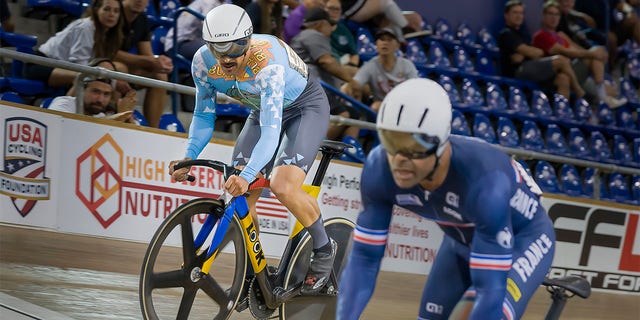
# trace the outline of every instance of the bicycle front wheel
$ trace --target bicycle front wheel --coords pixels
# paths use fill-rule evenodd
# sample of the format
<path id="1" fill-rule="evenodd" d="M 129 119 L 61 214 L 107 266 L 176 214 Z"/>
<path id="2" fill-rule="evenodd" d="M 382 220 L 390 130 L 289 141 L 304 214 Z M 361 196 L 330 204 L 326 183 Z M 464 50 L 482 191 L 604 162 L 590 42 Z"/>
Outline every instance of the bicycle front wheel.
<path id="1" fill-rule="evenodd" d="M 140 277 L 139 296 L 143 319 L 147 320 L 170 319 L 228 319 L 233 311 L 243 286 L 247 265 L 247 258 L 241 225 L 235 216 L 230 223 L 215 260 L 208 274 L 204 275 L 201 271 L 212 236 L 215 232 L 218 224 L 216 223 L 201 248 L 195 248 L 194 240 L 207 218 L 217 222 L 224 212 L 224 204 L 219 200 L 200 198 L 183 204 L 164 220 L 151 240 L 144 258 Z"/>
<path id="2" fill-rule="evenodd" d="M 327 294 L 326 295 L 306 296 L 300 296 L 294 298 L 280 306 L 280 320 L 291 320 L 295 319 L 308 320 L 324 320 L 335 319 L 337 303 L 337 295 Z M 326 286 L 333 286 L 332 290 L 337 291 L 337 282 L 347 261 L 347 256 L 351 250 L 352 243 L 351 239 L 355 224 L 346 218 L 335 217 L 324 221 L 324 225 L 328 236 L 337 242 L 338 246 L 333 268 L 336 278 L 336 282 L 330 281 Z M 287 288 L 300 284 L 304 279 L 309 266 L 310 259 L 312 248 L 311 237 L 307 233 L 294 251 L 291 262 L 288 267 L 285 276 L 284 287 Z"/>

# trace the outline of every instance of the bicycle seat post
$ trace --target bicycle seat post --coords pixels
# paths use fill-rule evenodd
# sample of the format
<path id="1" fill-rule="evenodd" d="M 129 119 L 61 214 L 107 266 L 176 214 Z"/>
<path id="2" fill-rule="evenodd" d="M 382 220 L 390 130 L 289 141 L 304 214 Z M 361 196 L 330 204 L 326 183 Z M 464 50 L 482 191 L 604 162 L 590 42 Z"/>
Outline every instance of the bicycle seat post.
<path id="1" fill-rule="evenodd" d="M 340 155 L 345 149 L 353 147 L 350 145 L 342 142 L 336 141 L 324 140 L 319 149 L 322 153 L 322 157 L 312 183 L 313 186 L 320 186 L 330 162 L 334 157 Z"/>

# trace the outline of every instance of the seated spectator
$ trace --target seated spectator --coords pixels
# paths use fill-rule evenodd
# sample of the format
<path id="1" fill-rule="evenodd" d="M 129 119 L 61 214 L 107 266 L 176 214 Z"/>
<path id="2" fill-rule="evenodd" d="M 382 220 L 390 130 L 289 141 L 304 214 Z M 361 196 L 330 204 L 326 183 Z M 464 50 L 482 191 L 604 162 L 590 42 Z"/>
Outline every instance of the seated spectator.
<path id="1" fill-rule="evenodd" d="M 75 85 L 70 89 L 67 96 L 62 96 L 54 98 L 51 102 L 48 109 L 58 111 L 83 114 L 95 117 L 112 119 L 129 123 L 133 123 L 132 113 L 136 102 L 136 92 L 131 90 L 115 103 L 115 108 L 113 103 L 115 82 L 110 79 L 98 78 L 91 76 L 87 76 L 77 80 L 76 85 L 82 85 L 83 87 L 76 91 Z M 115 70 L 115 66 L 111 60 L 107 59 L 93 59 L 88 66 L 98 66 L 110 70 Z M 77 100 L 80 96 L 82 100 Z"/>
<path id="2" fill-rule="evenodd" d="M 248 5 L 245 10 L 251 19 L 255 33 L 266 34 L 270 34 L 280 38 L 282 38 L 283 23 L 283 18 L 282 14 L 283 8 L 283 4 L 282 0 L 258 0 Z"/>
<path id="3" fill-rule="evenodd" d="M 15 25 L 14 24 L 11 18 L 11 13 L 9 9 L 7 0 L 0 0 L 0 28 L 2 31 L 9 32 L 14 32 Z"/>
<path id="4" fill-rule="evenodd" d="M 300 33 L 304 22 L 304 18 L 308 10 L 313 8 L 324 7 L 324 0 L 302 0 L 301 4 L 296 7 L 289 15 L 286 19 L 284 23 L 283 38 L 287 43 L 291 43 L 294 37 Z"/>
<path id="5" fill-rule="evenodd" d="M 163 81 L 168 81 L 168 74 L 172 72 L 173 68 L 172 60 L 168 57 L 164 55 L 154 55 L 150 42 L 151 34 L 150 24 L 145 13 L 149 0 L 122 0 L 122 12 L 123 16 L 122 31 L 124 35 L 124 39 L 120 48 L 115 57 L 115 61 L 122 63 L 128 67 L 129 73 Z M 164 111 L 167 93 L 165 89 L 154 87 L 149 87 L 146 91 L 143 106 L 143 113 L 148 122 L 150 127 L 158 127 L 161 116 Z"/>
<path id="6" fill-rule="evenodd" d="M 600 46 L 596 46 L 589 49 L 582 48 L 570 39 L 567 35 L 562 32 L 556 32 L 557 27 L 560 19 L 560 11 L 558 3 L 553 0 L 546 1 L 543 7 L 542 28 L 535 33 L 533 39 L 533 45 L 543 50 L 546 55 L 562 55 L 572 59 L 573 68 L 580 82 L 583 86 L 590 71 L 596 86 L 596 90 L 595 94 L 598 99 L 607 103 L 610 107 L 615 108 L 627 103 L 625 98 L 619 99 L 607 95 L 604 81 L 605 67 L 608 57 L 606 49 Z"/>
<path id="7" fill-rule="evenodd" d="M 177 19 L 177 28 L 178 32 L 177 37 L 177 53 L 189 60 L 192 60 L 195 53 L 205 43 L 202 37 L 202 31 L 203 21 L 189 12 L 182 12 Z M 195 0 L 188 5 L 189 8 L 196 12 L 206 15 L 213 8 L 221 4 L 221 2 L 217 0 Z M 167 32 L 164 44 L 165 52 L 170 53 L 173 47 L 173 40 L 174 28 L 172 28 Z"/>
<path id="8" fill-rule="evenodd" d="M 375 36 L 378 55 L 365 63 L 358 71 L 353 79 L 361 86 L 367 85 L 372 92 L 373 100 L 371 108 L 378 111 L 380 105 L 385 96 L 393 87 L 406 80 L 418 77 L 417 69 L 411 61 L 405 58 L 396 56 L 396 52 L 400 46 L 400 38 L 393 29 L 384 28 L 376 32 Z M 349 84 L 342 88 L 345 92 L 350 93 L 351 89 Z"/>
<path id="9" fill-rule="evenodd" d="M 575 0 L 559 0 L 558 2 L 561 16 L 557 31 L 565 33 L 577 44 L 585 48 L 590 48 L 593 46 L 602 45 L 606 45 L 607 41 L 606 36 L 601 32 L 596 29 L 597 25 L 594 19 L 590 16 L 574 9 Z"/>
<path id="10" fill-rule="evenodd" d="M 529 44 L 531 39 L 525 28 L 522 28 L 524 17 L 524 4 L 519 0 L 511 0 L 504 4 L 504 11 L 505 27 L 500 33 L 497 40 L 500 51 L 501 72 L 505 76 L 534 82 L 546 89 L 554 85 L 557 92 L 570 100 L 571 88 L 577 97 L 582 97 L 585 93 L 578 81 L 568 58 L 560 55 L 556 55 L 545 57 L 544 51 Z"/>
<path id="11" fill-rule="evenodd" d="M 42 44 L 35 54 L 55 59 L 86 65 L 93 57 L 102 57 L 113 58 L 117 51 L 122 41 L 120 13 L 120 3 L 116 0 L 93 0 L 84 18 L 73 21 L 69 25 Z M 70 88 L 78 72 L 60 68 L 56 68 L 35 64 L 27 64 L 25 72 L 27 78 L 45 82 L 48 86 L 58 88 Z"/>
<path id="12" fill-rule="evenodd" d="M 328 12 L 330 18 L 334 21 L 337 21 L 336 29 L 331 33 L 331 46 L 334 57 L 343 65 L 349 66 L 353 75 L 355 75 L 360 62 L 359 56 L 357 52 L 356 42 L 351 32 L 340 20 L 342 13 L 341 1 L 337 0 L 328 0 L 324 9 Z"/>
<path id="13" fill-rule="evenodd" d="M 360 85 L 354 81 L 350 74 L 348 69 L 340 65 L 332 53 L 330 42 L 330 36 L 336 24 L 322 7 L 317 7 L 307 10 L 304 18 L 303 31 L 292 39 L 291 47 L 309 67 L 309 77 L 318 78 L 322 79 L 329 84 L 335 87 L 340 87 L 339 79 L 340 80 L 350 83 L 354 86 L 356 92 L 359 93 Z M 347 127 L 340 125 L 331 125 L 327 133 L 328 139 L 339 139 L 347 135 L 356 137 L 359 129 L 355 127 Z M 339 115 L 346 118 L 355 117 L 355 113 L 344 106 L 336 99 L 332 99 L 333 95 L 329 95 L 331 108 L 329 112 L 333 115 Z"/>
<path id="14" fill-rule="evenodd" d="M 375 25 L 379 28 L 385 27 L 390 28 L 398 35 L 400 41 L 403 42 L 404 38 L 400 35 L 411 33 L 415 36 L 422 35 L 420 32 L 422 28 L 423 21 L 421 16 L 415 12 L 403 12 L 394 0 L 341 0 L 342 3 L 343 15 L 345 19 L 363 23 L 373 20 L 375 21 Z"/>

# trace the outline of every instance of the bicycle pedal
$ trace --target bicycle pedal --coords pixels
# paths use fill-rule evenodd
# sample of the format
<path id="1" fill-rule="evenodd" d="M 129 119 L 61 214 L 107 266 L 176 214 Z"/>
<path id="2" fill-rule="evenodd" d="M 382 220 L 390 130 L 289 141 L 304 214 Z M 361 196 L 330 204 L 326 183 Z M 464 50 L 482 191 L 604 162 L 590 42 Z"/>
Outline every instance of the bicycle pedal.
<path id="1" fill-rule="evenodd" d="M 235 309 L 237 312 L 241 312 L 245 310 L 249 307 L 249 300 L 248 296 L 244 296 L 246 297 L 241 298 L 236 305 Z"/>

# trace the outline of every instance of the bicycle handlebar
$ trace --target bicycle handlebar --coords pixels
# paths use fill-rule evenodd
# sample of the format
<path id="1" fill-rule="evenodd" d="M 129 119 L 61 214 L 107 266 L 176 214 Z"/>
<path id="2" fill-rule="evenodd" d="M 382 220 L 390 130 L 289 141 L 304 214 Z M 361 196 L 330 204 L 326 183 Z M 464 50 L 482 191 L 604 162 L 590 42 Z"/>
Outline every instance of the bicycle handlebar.
<path id="1" fill-rule="evenodd" d="M 174 165 L 174 170 L 192 166 L 205 166 L 211 168 L 215 170 L 223 173 L 224 178 L 225 182 L 230 176 L 234 175 L 238 175 L 241 171 L 232 166 L 228 165 L 225 163 L 217 160 L 197 159 L 190 160 L 186 160 Z M 187 180 L 191 182 L 195 181 L 195 177 L 191 175 L 188 175 Z"/>

